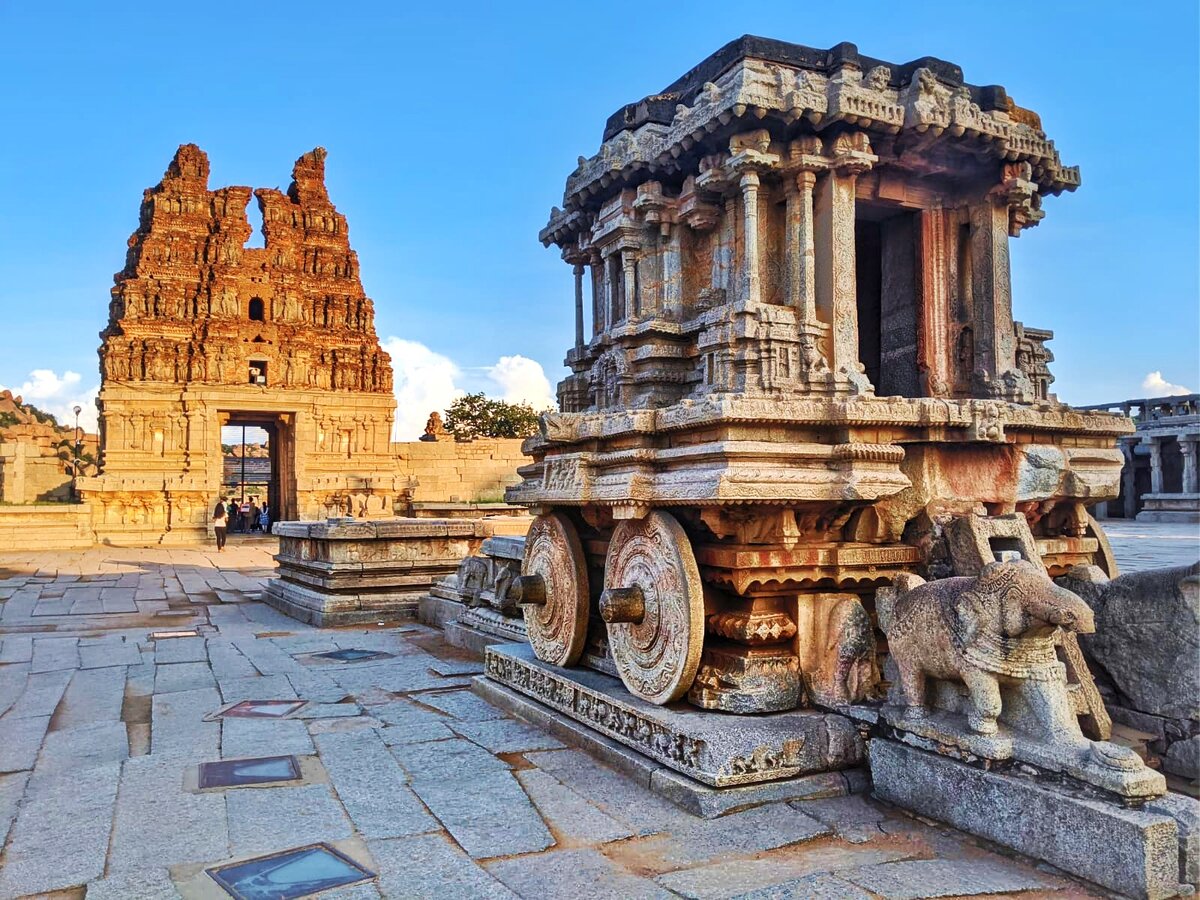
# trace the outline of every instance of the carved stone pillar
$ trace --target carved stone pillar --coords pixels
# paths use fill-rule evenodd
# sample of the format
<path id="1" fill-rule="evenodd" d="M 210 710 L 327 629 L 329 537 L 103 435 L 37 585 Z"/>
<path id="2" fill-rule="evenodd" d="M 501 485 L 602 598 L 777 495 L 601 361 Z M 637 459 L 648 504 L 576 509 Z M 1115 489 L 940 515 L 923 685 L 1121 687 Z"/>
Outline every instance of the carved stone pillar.
<path id="1" fill-rule="evenodd" d="M 1177 439 L 1182 458 L 1182 474 L 1181 493 L 1200 493 L 1200 482 L 1198 482 L 1197 455 L 1197 442 L 1200 438 L 1195 435 L 1182 435 Z"/>
<path id="2" fill-rule="evenodd" d="M 920 214 L 919 268 L 921 284 L 918 363 L 923 375 L 925 395 L 933 397 L 945 396 L 950 392 L 954 379 L 950 343 L 950 325 L 947 229 L 948 225 L 946 212 L 943 208 L 923 209 Z"/>
<path id="3" fill-rule="evenodd" d="M 1143 442 L 1147 444 L 1150 451 L 1151 463 L 1151 493 L 1158 494 L 1163 493 L 1164 482 L 1163 473 L 1161 439 L 1156 437 L 1143 438 Z"/>
<path id="4" fill-rule="evenodd" d="M 981 382 L 989 386 L 987 394 L 1001 395 L 1004 374 L 1016 370 L 1016 346 L 1012 314 L 1009 251 L 1009 212 L 1008 207 L 988 198 L 970 208 L 973 325 L 975 353 L 974 387 L 979 388 Z"/>
<path id="5" fill-rule="evenodd" d="M 639 314 L 637 271 L 637 258 L 635 249 L 627 247 L 621 250 L 621 262 L 624 278 L 624 316 L 626 321 L 633 319 Z"/>
<path id="6" fill-rule="evenodd" d="M 794 180 L 787 181 L 786 202 L 787 230 L 785 248 L 788 278 L 788 304 L 797 310 L 798 321 L 803 324 L 812 324 L 817 321 L 816 302 L 816 261 L 814 237 L 813 191 L 817 177 L 815 170 L 806 169 L 796 173 Z"/>
<path id="7" fill-rule="evenodd" d="M 1124 519 L 1133 520 L 1138 512 L 1137 505 L 1136 483 L 1135 448 L 1140 439 L 1133 437 L 1131 438 L 1122 438 L 1119 442 L 1119 447 L 1124 457 L 1124 465 L 1122 471 L 1122 490 Z"/>
<path id="8" fill-rule="evenodd" d="M 592 336 L 598 335 L 603 329 L 604 325 L 604 299 L 605 295 L 604 280 L 604 265 L 602 257 L 594 251 L 590 255 L 588 260 L 591 272 L 592 308 Z"/>
<path id="9" fill-rule="evenodd" d="M 741 172 L 739 182 L 742 192 L 743 232 L 744 255 L 742 277 L 742 297 L 747 304 L 758 304 L 761 299 L 761 281 L 759 261 L 759 197 L 760 177 L 758 172 L 750 168 Z"/>
<path id="10" fill-rule="evenodd" d="M 660 238 L 662 242 L 661 262 L 662 268 L 662 285 L 661 304 L 658 314 L 678 317 L 682 317 L 682 294 L 681 227 L 675 223 L 669 226 L 669 233 Z"/>
<path id="11" fill-rule="evenodd" d="M 575 350 L 582 350 L 584 342 L 583 278 L 586 266 L 577 262 L 573 267 L 573 272 L 575 279 Z"/>

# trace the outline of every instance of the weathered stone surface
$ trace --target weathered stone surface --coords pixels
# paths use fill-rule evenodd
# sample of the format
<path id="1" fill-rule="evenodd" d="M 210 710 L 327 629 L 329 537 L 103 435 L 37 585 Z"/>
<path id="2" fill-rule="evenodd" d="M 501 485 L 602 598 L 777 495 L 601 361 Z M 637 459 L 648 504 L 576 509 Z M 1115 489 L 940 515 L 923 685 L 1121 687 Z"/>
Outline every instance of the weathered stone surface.
<path id="1" fill-rule="evenodd" d="M 370 842 L 369 846 L 379 872 L 379 882 L 382 893 L 390 897 L 437 897 L 446 900 L 517 900 L 517 896 L 440 835 L 423 835 L 412 837 Z"/>
<path id="2" fill-rule="evenodd" d="M 5 738 L 0 743 L 0 772 L 15 772 L 32 769 L 48 727 L 50 717 L 29 717 L 25 718 L 0 720 L 0 733 Z"/>
<path id="3" fill-rule="evenodd" d="M 554 833 L 568 840 L 582 843 L 601 844 L 633 836 L 635 831 L 605 813 L 593 804 L 545 772 L 535 768 L 515 771 L 517 779 Z"/>
<path id="4" fill-rule="evenodd" d="M 53 714 L 72 676 L 71 671 L 54 671 L 29 675 L 23 692 L 19 699 L 13 704 L 5 715 L 5 720 L 9 721 L 20 718 L 49 716 Z"/>
<path id="5" fill-rule="evenodd" d="M 316 752 L 304 721 L 297 719 L 276 720 L 230 717 L 222 719 L 221 742 L 221 757 L 226 758 L 245 758 L 278 755 L 309 755 Z"/>
<path id="6" fill-rule="evenodd" d="M 4 845 L 11 825 L 17 814 L 18 809 L 29 776 L 28 772 L 15 772 L 8 774 L 0 774 L 0 846 Z"/>
<path id="7" fill-rule="evenodd" d="M 505 719 L 504 712 L 468 690 L 423 693 L 414 698 L 424 705 L 440 710 L 462 722 L 478 722 Z"/>
<path id="8" fill-rule="evenodd" d="M 158 757 L 172 756 L 199 761 L 218 758 L 221 727 L 220 721 L 204 721 L 204 717 L 217 711 L 222 705 L 221 697 L 214 688 L 153 696 L 152 704 L 151 733 L 151 753 Z"/>
<path id="9" fill-rule="evenodd" d="M 598 851 L 585 849 L 556 851 L 517 859 L 497 861 L 487 867 L 489 872 L 522 897 L 557 897 L 581 900 L 588 898 L 627 898 L 631 900 L 666 900 L 674 895 L 659 887 L 652 881 L 622 871 Z"/>
<path id="10" fill-rule="evenodd" d="M 890 863 L 842 872 L 839 876 L 890 900 L 916 900 L 946 896 L 981 895 L 1035 890 L 1051 886 L 1046 880 L 1029 872 L 1021 872 L 1008 865 L 1000 865 L 984 860 L 947 861 L 943 860 L 910 860 Z"/>
<path id="11" fill-rule="evenodd" d="M 404 700 L 397 700 L 386 705 L 373 707 L 371 711 L 374 717 L 387 725 L 379 731 L 382 737 L 389 746 L 402 743 L 416 743 L 441 740 L 453 737 L 453 733 L 447 726 L 445 717 Z"/>
<path id="12" fill-rule="evenodd" d="M 1174 792 L 1170 792 L 1164 796 L 1148 802 L 1145 807 L 1147 811 L 1169 816 L 1176 821 L 1179 840 L 1181 881 L 1194 886 L 1200 886 L 1200 801 L 1195 798 Z"/>
<path id="13" fill-rule="evenodd" d="M 872 740 L 871 761 L 874 789 L 879 798 L 986 838 L 1118 892 L 1153 900 L 1173 896 L 1179 879 L 1177 826 L 1170 817 L 1139 810 L 1124 809 L 1114 803 L 1080 798 L 1025 779 L 983 771 L 951 759 L 886 739 Z"/>
<path id="14" fill-rule="evenodd" d="M 1200 668 L 1194 664 L 1200 653 L 1200 562 L 1192 566 L 1161 569 L 1122 575 L 1090 593 L 1080 591 L 1096 612 L 1096 632 L 1080 640 L 1085 652 L 1111 678 L 1126 705 L 1142 712 L 1200 723 Z"/>
<path id="15" fill-rule="evenodd" d="M 46 735 L 37 763 L 37 772 L 43 774 L 85 768 L 102 763 L 119 763 L 129 756 L 127 729 L 125 723 L 116 721 L 98 723 L 65 730 L 51 732 Z"/>
<path id="16" fill-rule="evenodd" d="M 391 748 L 409 774 L 412 789 L 472 858 L 487 858 L 540 851 L 554 845 L 554 839 L 516 780 L 505 765 L 486 751 L 463 739 L 438 742 L 433 748 L 426 744 L 401 744 Z"/>
<path id="17" fill-rule="evenodd" d="M 228 807 L 230 851 L 232 855 L 267 853 L 320 841 L 334 841 L 351 836 L 353 830 L 342 808 L 333 797 L 328 786 L 318 784 L 294 787 L 250 788 L 229 792 L 225 798 Z"/>
<path id="18" fill-rule="evenodd" d="M 582 669 L 558 669 L 535 658 L 529 646 L 513 645 L 489 646 L 486 658 L 488 678 L 532 697 L 667 766 L 708 785 L 723 786 L 765 781 L 855 765 L 862 757 L 862 744 L 854 727 L 844 718 L 805 710 L 750 718 L 715 716 L 681 705 L 662 707 L 631 696 L 613 677 Z"/>
<path id="19" fill-rule="evenodd" d="M 155 666 L 154 693 L 158 695 L 181 691 L 195 691 L 207 688 L 216 688 L 216 682 L 207 663 L 191 662 Z"/>
<path id="20" fill-rule="evenodd" d="M 0 896 L 18 897 L 30 894 L 44 893 L 86 883 L 99 877 L 104 871 L 120 766 L 111 763 L 65 773 L 31 778 L 26 787 L 26 795 L 10 834 L 0 875 Z"/>
<path id="21" fill-rule="evenodd" d="M 219 793 L 188 793 L 183 787 L 183 761 L 174 758 L 162 759 L 152 755 L 127 760 L 123 767 L 119 797 L 112 825 L 112 843 L 109 860 L 109 873 L 116 874 L 185 863 L 198 863 L 223 859 L 229 855 L 225 796 Z"/>
<path id="22" fill-rule="evenodd" d="M 115 722 L 120 719 L 126 684 L 126 669 L 122 667 L 111 667 L 102 669 L 76 672 L 55 712 L 55 728 L 64 729 L 104 722 Z"/>
<path id="23" fill-rule="evenodd" d="M 851 884 L 824 873 L 863 866 L 872 866 L 904 858 L 909 853 L 902 849 L 846 847 L 836 844 L 822 844 L 758 855 L 750 859 L 725 859 L 701 866 L 666 873 L 656 877 L 656 882 L 682 896 L 699 900 L 722 900 L 745 897 L 778 899 L 807 898 L 811 889 L 815 896 L 859 900 L 867 895 Z M 822 889 L 832 893 L 821 894 Z"/>
<path id="24" fill-rule="evenodd" d="M 426 810 L 408 786 L 405 774 L 377 733 L 370 729 L 350 733 L 317 735 L 316 742 L 321 759 L 341 803 L 360 834 L 369 839 L 400 837 L 439 830 L 441 826 Z"/>
<path id="25" fill-rule="evenodd" d="M 454 731 L 480 745 L 494 753 L 504 753 L 558 749 L 564 746 L 561 741 L 538 728 L 525 723 L 508 719 L 456 722 L 452 727 Z"/>
<path id="26" fill-rule="evenodd" d="M 177 900 L 181 897 L 165 868 L 149 868 L 141 870 L 119 874 L 88 884 L 86 895 L 87 900 L 127 900 L 135 897 L 139 900 Z"/>

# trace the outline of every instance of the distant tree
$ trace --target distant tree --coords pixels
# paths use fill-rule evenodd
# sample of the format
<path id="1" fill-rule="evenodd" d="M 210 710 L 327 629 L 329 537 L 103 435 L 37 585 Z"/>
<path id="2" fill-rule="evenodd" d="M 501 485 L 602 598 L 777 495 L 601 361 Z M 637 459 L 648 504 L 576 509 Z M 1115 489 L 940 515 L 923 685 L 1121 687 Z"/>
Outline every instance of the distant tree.
<path id="1" fill-rule="evenodd" d="M 446 411 L 445 423 L 447 430 L 460 440 L 469 440 L 476 437 L 521 438 L 530 436 L 538 430 L 539 412 L 534 410 L 528 403 L 511 403 L 486 397 L 482 392 L 466 395 L 456 399 Z"/>
<path id="2" fill-rule="evenodd" d="M 19 424 L 19 420 L 14 412 L 0 411 L 0 427 L 5 427 Z"/>
<path id="3" fill-rule="evenodd" d="M 221 443 L 222 456 L 227 456 L 231 455 L 233 451 L 233 447 L 232 445 Z"/>

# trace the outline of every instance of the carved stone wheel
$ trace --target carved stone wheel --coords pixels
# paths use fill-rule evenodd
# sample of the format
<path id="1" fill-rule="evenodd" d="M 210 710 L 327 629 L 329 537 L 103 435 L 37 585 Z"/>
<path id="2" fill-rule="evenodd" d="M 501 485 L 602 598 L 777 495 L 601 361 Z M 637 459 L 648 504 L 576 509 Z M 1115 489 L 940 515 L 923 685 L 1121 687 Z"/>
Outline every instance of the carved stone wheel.
<path id="1" fill-rule="evenodd" d="M 522 568 L 523 581 L 529 576 L 540 576 L 544 589 L 542 602 L 522 602 L 523 614 L 530 643 L 539 659 L 557 666 L 572 666 L 578 661 L 584 647 L 587 628 L 589 597 L 586 563 L 581 543 L 575 528 L 568 518 L 559 512 L 536 518 L 527 535 Z"/>
<path id="2" fill-rule="evenodd" d="M 700 663 L 704 632 L 704 604 L 700 574 L 688 537 L 674 515 L 656 509 L 642 519 L 621 521 L 611 536 L 605 569 L 605 593 L 600 606 L 607 625 L 610 651 L 623 683 L 632 694 L 655 704 L 665 704 L 683 697 L 693 683 Z"/>

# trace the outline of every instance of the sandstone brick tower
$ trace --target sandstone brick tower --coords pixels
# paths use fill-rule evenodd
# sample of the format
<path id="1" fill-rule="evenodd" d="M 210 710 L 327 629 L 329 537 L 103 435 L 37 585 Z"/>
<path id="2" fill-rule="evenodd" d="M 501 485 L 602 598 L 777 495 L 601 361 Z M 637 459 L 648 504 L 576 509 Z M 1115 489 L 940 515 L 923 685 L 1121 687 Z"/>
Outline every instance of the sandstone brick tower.
<path id="1" fill-rule="evenodd" d="M 100 350 L 101 475 L 80 482 L 84 497 L 93 504 L 98 537 L 115 542 L 184 541 L 202 537 L 222 479 L 221 427 L 245 423 L 268 431 L 272 458 L 271 500 L 278 518 L 315 518 L 335 514 L 389 515 L 408 481 L 397 477 L 389 442 L 395 407 L 390 359 L 378 344 L 372 301 L 365 296 L 346 221 L 330 201 L 324 181 L 325 150 L 319 147 L 297 159 L 289 191 L 233 186 L 209 190 L 209 159 L 197 145 L 181 145 L 159 185 L 144 192 L 138 228 L 131 236 L 124 269 L 117 273 Z M 252 231 L 245 212 L 252 193 L 262 213 L 265 247 L 246 247 Z"/>

